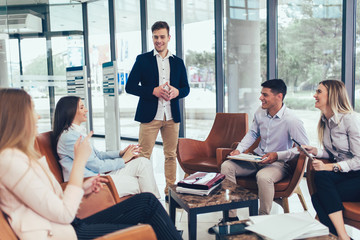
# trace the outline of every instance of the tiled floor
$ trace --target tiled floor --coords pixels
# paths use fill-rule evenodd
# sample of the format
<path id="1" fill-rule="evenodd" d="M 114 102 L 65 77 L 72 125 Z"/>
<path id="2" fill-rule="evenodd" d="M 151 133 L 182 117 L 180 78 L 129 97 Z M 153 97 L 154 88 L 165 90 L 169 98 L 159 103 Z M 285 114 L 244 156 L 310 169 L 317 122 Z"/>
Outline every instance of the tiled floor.
<path id="1" fill-rule="evenodd" d="M 164 176 L 164 158 L 162 146 L 155 146 L 151 159 L 153 166 L 156 181 L 158 185 L 161 196 L 161 202 L 164 206 L 167 211 L 169 206 L 165 203 L 164 196 L 165 179 Z M 215 239 L 215 236 L 207 233 L 207 229 L 217 223 L 222 216 L 222 212 L 211 213 L 198 215 L 197 222 L 198 229 L 197 230 L 197 239 L 202 240 Z M 181 209 L 176 209 L 176 227 L 179 229 L 184 230 L 183 236 L 184 240 L 188 240 L 187 221 L 187 213 Z M 301 191 L 302 191 L 309 211 L 312 216 L 315 216 L 315 211 L 311 203 L 310 197 L 305 179 L 303 179 L 300 184 Z M 298 198 L 295 194 L 289 198 L 289 202 L 290 212 L 300 212 L 304 211 Z M 360 231 L 351 227 L 346 226 L 349 234 L 353 239 L 360 239 Z M 100 150 L 105 150 L 105 143 L 104 139 L 96 139 L 94 141 L 95 146 Z M 279 214 L 283 213 L 282 208 L 274 202 L 271 214 Z M 238 209 L 238 218 L 244 219 L 248 217 L 248 213 L 247 209 Z M 177 181 L 182 180 L 184 173 L 178 164 L 177 173 Z M 132 142 L 122 141 L 121 143 L 123 148 L 130 144 L 135 144 Z"/>

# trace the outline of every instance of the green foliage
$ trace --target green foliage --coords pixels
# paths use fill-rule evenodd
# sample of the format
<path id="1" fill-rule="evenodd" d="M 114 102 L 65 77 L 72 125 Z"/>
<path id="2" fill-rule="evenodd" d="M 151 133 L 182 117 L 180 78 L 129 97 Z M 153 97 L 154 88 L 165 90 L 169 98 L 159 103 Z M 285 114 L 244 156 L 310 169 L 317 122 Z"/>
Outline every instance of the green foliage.
<path id="1" fill-rule="evenodd" d="M 307 98 L 303 98 L 289 97 L 287 95 L 284 101 L 285 105 L 291 109 L 300 110 L 314 110 L 314 99 Z"/>
<path id="2" fill-rule="evenodd" d="M 48 75 L 47 68 L 47 64 L 46 57 L 45 55 L 41 55 L 29 64 L 24 66 L 24 75 Z M 66 68 L 64 59 L 63 55 L 59 54 L 53 56 L 53 69 L 54 75 L 65 75 L 66 73 Z"/>
<path id="3" fill-rule="evenodd" d="M 297 87 L 301 85 L 311 85 L 315 86 L 320 80 L 332 78 L 340 79 L 341 70 L 342 36 L 342 19 L 340 15 L 338 18 L 321 18 L 314 16 L 315 7 L 312 0 L 307 0 L 294 7 L 289 6 L 286 10 L 287 17 L 292 20 L 287 23 L 279 24 L 278 46 L 278 55 L 279 77 L 283 78 L 289 87 Z M 339 5 L 339 12 L 341 7 Z"/>
<path id="4" fill-rule="evenodd" d="M 201 52 L 197 52 L 192 50 L 188 50 L 185 57 L 186 61 L 186 63 L 185 63 L 187 68 L 190 66 L 196 67 L 200 69 L 204 68 L 211 69 L 212 69 L 214 73 L 215 63 L 215 53 L 213 52 L 209 52 L 205 51 Z"/>

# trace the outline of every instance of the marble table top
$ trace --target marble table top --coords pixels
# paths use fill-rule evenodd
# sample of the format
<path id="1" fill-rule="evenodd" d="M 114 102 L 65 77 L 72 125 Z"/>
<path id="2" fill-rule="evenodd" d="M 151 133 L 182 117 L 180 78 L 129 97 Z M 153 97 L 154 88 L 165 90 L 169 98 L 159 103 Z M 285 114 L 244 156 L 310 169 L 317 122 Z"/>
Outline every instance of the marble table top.
<path id="1" fill-rule="evenodd" d="M 170 186 L 172 193 L 176 195 L 180 200 L 190 208 L 196 208 L 217 205 L 225 204 L 233 202 L 241 202 L 245 201 L 258 199 L 257 194 L 253 193 L 246 189 L 226 179 L 220 184 L 220 185 L 207 196 L 199 196 L 195 195 L 187 194 L 176 193 L 176 185 Z"/>

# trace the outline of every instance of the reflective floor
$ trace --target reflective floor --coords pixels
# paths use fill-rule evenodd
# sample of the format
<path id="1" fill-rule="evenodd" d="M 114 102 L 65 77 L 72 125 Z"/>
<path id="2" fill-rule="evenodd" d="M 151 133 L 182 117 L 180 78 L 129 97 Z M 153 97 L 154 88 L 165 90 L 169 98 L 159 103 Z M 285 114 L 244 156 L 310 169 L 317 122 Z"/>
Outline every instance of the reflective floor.
<path id="1" fill-rule="evenodd" d="M 161 196 L 161 202 L 168 212 L 168 204 L 165 203 L 164 196 L 165 179 L 164 176 L 164 158 L 162 146 L 155 146 L 151 159 L 153 166 L 156 181 L 158 185 Z M 197 239 L 202 240 L 215 239 L 215 236 L 207 233 L 207 229 L 217 223 L 222 216 L 222 212 L 216 212 L 214 213 L 202 214 L 198 215 L 197 222 L 198 229 L 197 230 Z M 181 230 L 184 230 L 183 237 L 184 240 L 188 240 L 187 221 L 187 213 L 180 209 L 176 209 L 176 227 Z M 315 211 L 312 206 L 310 196 L 307 187 L 306 180 L 305 178 L 301 181 L 300 186 L 301 190 L 305 198 L 309 211 L 312 216 L 315 216 Z M 290 212 L 302 212 L 303 210 L 301 204 L 296 195 L 292 195 L 289 199 Z M 105 144 L 105 140 L 102 138 L 94 138 L 94 143 L 98 150 L 104 151 L 106 149 Z M 347 226 L 346 227 L 349 234 L 353 239 L 360 239 L 360 231 L 351 227 Z M 279 204 L 273 203 L 271 214 L 281 214 L 283 211 Z M 248 216 L 248 209 L 238 209 L 238 217 L 245 220 Z M 178 164 L 177 171 L 177 181 L 182 180 L 184 173 Z M 123 149 L 130 144 L 134 144 L 134 142 L 122 141 L 121 145 Z"/>

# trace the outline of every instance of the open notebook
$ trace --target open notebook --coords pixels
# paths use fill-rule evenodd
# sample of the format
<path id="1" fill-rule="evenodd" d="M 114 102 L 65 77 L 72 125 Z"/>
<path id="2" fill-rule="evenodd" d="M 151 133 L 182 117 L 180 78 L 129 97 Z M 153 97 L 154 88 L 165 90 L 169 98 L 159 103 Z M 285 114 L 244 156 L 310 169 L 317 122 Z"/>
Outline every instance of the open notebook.
<path id="1" fill-rule="evenodd" d="M 327 227 L 316 220 L 307 212 L 301 213 L 294 213 L 275 215 L 271 215 L 253 216 L 249 217 L 251 226 L 246 227 L 247 230 L 254 232 L 268 239 L 278 240 L 297 239 L 302 239 L 312 237 L 328 235 L 329 231 Z"/>
<path id="2" fill-rule="evenodd" d="M 254 162 L 260 162 L 262 161 L 261 157 L 256 155 L 248 154 L 241 153 L 241 154 L 236 155 L 232 156 L 228 155 L 227 158 L 229 159 L 238 160 Z"/>

